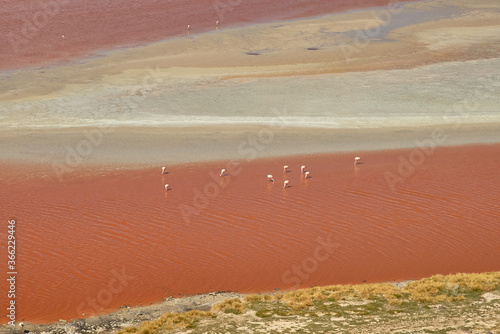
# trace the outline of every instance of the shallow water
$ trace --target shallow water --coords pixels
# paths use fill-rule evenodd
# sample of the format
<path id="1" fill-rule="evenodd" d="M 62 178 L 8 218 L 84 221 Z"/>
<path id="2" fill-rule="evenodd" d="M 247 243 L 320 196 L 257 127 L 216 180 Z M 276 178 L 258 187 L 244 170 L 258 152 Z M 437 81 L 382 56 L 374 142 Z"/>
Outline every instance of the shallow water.
<path id="1" fill-rule="evenodd" d="M 407 178 L 396 184 L 393 192 L 383 174 L 387 172 L 398 173 L 399 156 L 408 159 L 411 150 L 361 153 L 363 163 L 354 167 L 352 154 L 265 160 L 245 162 L 231 175 L 221 179 L 218 174 L 224 164 L 170 166 L 168 175 L 160 176 L 160 169 L 131 171 L 117 170 L 99 174 L 90 170 L 80 171 L 60 184 L 53 176 L 53 172 L 42 168 L 32 174 L 19 169 L 3 174 L 0 195 L 4 218 L 17 218 L 18 260 L 18 318 L 39 323 L 111 311 L 123 305 L 135 305 L 158 301 L 165 297 L 222 290 L 250 292 L 342 283 L 355 283 L 410 279 L 441 273 L 489 271 L 499 270 L 500 230 L 498 199 L 500 195 L 498 145 L 438 148 Z M 303 163 L 313 178 L 304 179 L 299 170 Z M 291 172 L 282 174 L 282 164 L 289 164 Z M 266 181 L 265 174 L 274 174 L 275 183 Z M 286 177 L 292 186 L 284 190 L 282 186 Z M 194 196 L 205 190 L 210 197 Z M 164 183 L 170 183 L 171 190 L 165 193 Z M 195 212 L 183 216 L 182 208 Z M 0 303 L 6 304 L 6 295 L 1 294 Z M 423 157 L 418 153 L 413 153 L 414 158 Z"/>
<path id="2" fill-rule="evenodd" d="M 220 21 L 220 27 L 240 26 L 249 24 L 330 13 L 351 9 L 386 5 L 388 0 L 361 0 L 353 2 L 341 0 L 292 0 L 272 2 L 260 0 L 242 1 L 222 1 L 200 0 L 194 1 L 174 0 L 164 1 L 152 0 L 130 1 L 119 0 L 99 1 L 95 0 L 77 1 L 58 1 L 59 5 L 50 4 L 34 0 L 22 0 L 3 4 L 0 10 L 0 30 L 6 33 L 0 39 L 0 45 L 4 51 L 0 55 L 0 69 L 7 69 L 46 64 L 54 61 L 69 60 L 88 55 L 94 55 L 118 46 L 130 46 L 153 42 L 170 37 L 187 35 L 186 27 L 189 23 L 193 34 L 214 30 L 216 20 Z"/>

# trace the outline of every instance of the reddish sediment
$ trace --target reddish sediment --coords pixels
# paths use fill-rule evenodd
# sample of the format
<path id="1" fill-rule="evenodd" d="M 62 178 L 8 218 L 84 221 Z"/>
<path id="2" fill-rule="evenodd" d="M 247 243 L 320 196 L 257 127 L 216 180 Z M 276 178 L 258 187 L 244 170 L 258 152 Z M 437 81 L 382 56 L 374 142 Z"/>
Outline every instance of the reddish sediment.
<path id="1" fill-rule="evenodd" d="M 476 145 L 470 146 L 429 149 L 425 152 L 419 149 L 310 156 L 244 161 L 228 176 L 219 178 L 219 172 L 227 163 L 191 164 L 168 167 L 168 175 L 160 175 L 161 165 L 154 169 L 101 171 L 81 168 L 60 183 L 51 168 L 39 166 L 35 170 L 3 162 L 0 195 L 3 222 L 15 217 L 17 229 L 17 319 L 41 323 L 111 312 L 123 305 L 140 305 L 159 301 L 164 297 L 223 290 L 258 292 L 322 285 L 415 279 L 440 273 L 498 271 L 500 243 L 499 199 L 500 145 Z M 312 174 L 309 180 L 300 175 L 300 167 L 303 163 Z M 6 228 L 1 233 L 1 253 L 6 254 Z M 0 305 L 7 305 L 7 294 L 1 293 Z M 362 164 L 354 166 L 354 155 L 360 155 Z M 290 165 L 290 173 L 282 174 L 283 164 Z M 274 174 L 275 183 L 266 181 L 266 174 Z M 290 180 L 291 188 L 283 189 L 284 178 Z M 172 190 L 164 192 L 166 182 Z M 401 161 L 413 161 L 413 167 Z"/>
<path id="2" fill-rule="evenodd" d="M 105 1 L 95 0 L 80 0 L 70 1 L 56 0 L 50 1 L 21 0 L 3 4 L 0 10 L 0 29 L 3 33 L 0 37 L 0 69 L 11 69 L 45 65 L 91 55 L 114 48 L 134 46 L 152 42 L 175 36 L 187 36 L 187 24 L 191 25 L 190 33 L 194 34 L 214 30 L 216 21 L 220 21 L 219 26 L 223 28 L 285 19 L 305 17 L 354 9 L 387 5 L 389 0 L 364 0 L 356 1 L 334 0 L 313 0 L 307 1 L 295 0 L 270 2 L 265 0 L 225 1 L 200 0 L 187 2 L 174 0 L 168 1 L 146 0 L 129 2 L 120 0 Z"/>

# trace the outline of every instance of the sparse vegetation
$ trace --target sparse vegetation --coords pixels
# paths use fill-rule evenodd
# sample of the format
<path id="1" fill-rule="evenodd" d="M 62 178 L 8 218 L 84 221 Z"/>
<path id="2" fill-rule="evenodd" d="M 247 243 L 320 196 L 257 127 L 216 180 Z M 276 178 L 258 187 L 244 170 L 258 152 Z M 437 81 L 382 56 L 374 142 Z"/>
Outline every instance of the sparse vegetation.
<path id="1" fill-rule="evenodd" d="M 211 317 L 214 315 L 210 312 L 206 312 L 194 310 L 195 311 L 191 311 L 183 313 L 169 313 L 165 314 L 158 319 L 154 321 L 148 321 L 144 322 L 138 327 L 133 327 L 122 330 L 117 333 L 124 334 L 128 333 L 141 334 L 153 334 L 163 332 L 166 330 L 171 330 L 179 327 L 186 328 L 192 328 L 202 318 Z"/>
<path id="2" fill-rule="evenodd" d="M 217 311 L 221 311 L 226 313 L 241 314 L 244 310 L 246 306 L 243 303 L 240 299 L 236 298 L 232 299 L 231 299 L 221 302 L 223 303 L 216 304 L 212 307 L 212 311 L 216 312 Z"/>
<path id="3" fill-rule="evenodd" d="M 422 333 L 444 333 L 448 334 L 467 333 L 480 334 L 500 332 L 500 272 L 478 274 L 438 275 L 416 281 L 393 283 L 324 286 L 271 294 L 254 294 L 245 296 L 237 293 L 220 291 L 207 294 L 194 295 L 184 298 L 168 298 L 162 303 L 134 308 L 123 308 L 113 314 L 52 324 L 25 324 L 31 333 L 63 334 L 77 333 L 86 334 L 97 333 L 140 334 L 187 333 L 193 334 L 212 333 L 262 333 L 266 332 L 285 333 L 347 333 L 351 334 Z M 17 329 L 5 326 L 0 326 L 0 332 L 17 333 Z"/>
<path id="4" fill-rule="evenodd" d="M 481 293 L 496 290 L 500 283 L 500 273 L 486 273 L 482 274 L 459 274 L 446 276 L 438 275 L 409 283 L 403 290 L 408 293 L 412 299 L 416 301 L 434 303 L 438 302 L 462 300 L 468 297 L 477 296 Z"/>
<path id="5" fill-rule="evenodd" d="M 410 282 L 399 287 L 388 283 L 352 285 L 337 285 L 304 289 L 276 294 L 248 295 L 243 298 L 235 298 L 213 305 L 210 312 L 193 311 L 180 314 L 166 314 L 157 320 L 143 323 L 140 327 L 121 330 L 118 334 L 133 333 L 150 334 L 163 333 L 169 330 L 180 331 L 184 328 L 190 328 L 192 333 L 200 333 L 220 330 L 225 331 L 239 327 L 248 328 L 249 333 L 260 322 L 266 323 L 283 322 L 283 326 L 299 326 L 305 332 L 318 333 L 338 330 L 343 333 L 349 333 L 351 328 L 372 328 L 374 333 L 381 322 L 396 324 L 403 319 L 413 319 L 414 323 L 435 321 L 437 315 L 446 310 L 445 320 L 455 318 L 453 327 L 446 323 L 433 330 L 424 331 L 421 333 L 445 333 L 457 329 L 469 330 L 467 323 L 457 325 L 464 315 L 483 314 L 485 310 L 492 310 L 492 319 L 500 318 L 500 271 L 495 273 L 473 274 L 439 275 Z M 485 292 L 492 292 L 499 297 L 487 302 L 481 297 Z M 500 330 L 500 325 L 493 321 L 488 329 Z M 488 324 L 486 320 L 481 318 L 482 324 Z M 335 319 L 342 321 L 339 326 Z M 304 319 L 312 320 L 304 323 Z"/>
<path id="6" fill-rule="evenodd" d="M 260 294 L 251 294 L 253 295 L 248 295 L 243 298 L 243 301 L 246 302 L 261 302 L 270 301 L 274 300 L 274 297 L 270 295 Z"/>

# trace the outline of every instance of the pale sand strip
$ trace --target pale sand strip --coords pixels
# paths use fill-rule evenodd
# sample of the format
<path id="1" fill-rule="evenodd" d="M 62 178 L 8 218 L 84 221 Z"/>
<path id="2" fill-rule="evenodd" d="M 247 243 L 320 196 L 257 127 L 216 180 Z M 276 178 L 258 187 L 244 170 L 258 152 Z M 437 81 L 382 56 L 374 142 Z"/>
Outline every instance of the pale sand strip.
<path id="1" fill-rule="evenodd" d="M 146 167 L 208 161 L 231 160 L 242 162 L 260 158 L 320 153 L 351 152 L 416 147 L 420 145 L 452 146 L 479 143 L 500 143 L 500 123 L 474 125 L 466 124 L 460 126 L 450 125 L 431 126 L 423 128 L 340 129 L 330 129 L 288 128 L 271 132 L 269 127 L 251 126 L 192 128 L 116 128 L 111 132 L 103 132 L 102 141 L 94 128 L 66 129 L 16 133 L 7 131 L 0 133 L 0 150 L 4 161 L 15 161 L 27 163 L 38 163 L 67 168 L 64 172 L 76 170 L 83 167 L 98 166 Z M 95 143 L 90 143 L 86 133 L 95 139 Z"/>
<path id="2" fill-rule="evenodd" d="M 246 80 L 239 79 L 223 80 L 215 78 L 183 79 L 159 76 L 152 80 L 154 84 L 140 85 L 141 79 L 130 81 L 109 77 L 105 80 L 115 84 L 99 82 L 78 87 L 78 92 L 62 97 L 5 102 L 1 106 L 0 126 L 6 128 L 29 129 L 87 126 L 106 124 L 114 126 L 158 126 L 181 127 L 200 125 L 206 126 L 242 124 L 265 124 L 278 121 L 286 126 L 305 127 L 354 128 L 409 127 L 456 123 L 456 118 L 468 123 L 500 122 L 500 58 L 494 59 L 429 65 L 409 70 L 400 70 L 329 74 L 313 76 L 283 77 Z"/>

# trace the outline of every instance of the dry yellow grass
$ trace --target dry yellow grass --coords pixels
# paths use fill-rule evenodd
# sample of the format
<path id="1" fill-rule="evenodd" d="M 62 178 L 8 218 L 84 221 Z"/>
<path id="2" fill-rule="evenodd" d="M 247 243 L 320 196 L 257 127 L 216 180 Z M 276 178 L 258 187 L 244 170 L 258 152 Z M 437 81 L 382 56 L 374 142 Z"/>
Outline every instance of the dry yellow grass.
<path id="1" fill-rule="evenodd" d="M 128 333 L 141 334 L 155 334 L 160 332 L 158 331 L 169 330 L 181 327 L 185 328 L 188 327 L 193 326 L 196 322 L 202 318 L 211 317 L 213 313 L 195 310 L 184 313 L 167 313 L 162 316 L 158 319 L 153 321 L 147 321 L 142 323 L 137 329 L 137 327 L 127 328 L 116 333 L 119 334 L 124 334 Z"/>
<path id="2" fill-rule="evenodd" d="M 270 301 L 274 300 L 273 296 L 269 295 L 264 295 L 266 294 L 261 295 L 255 294 L 251 294 L 253 295 L 248 295 L 243 298 L 243 301 L 246 302 L 263 302 Z"/>
<path id="3" fill-rule="evenodd" d="M 429 302 L 433 303 L 437 302 L 461 300 L 465 299 L 464 293 L 477 292 L 485 292 L 494 290 L 500 286 L 500 273 L 496 272 L 492 273 L 470 274 L 458 274 L 445 276 L 441 275 L 434 276 L 409 283 L 402 291 L 407 292 L 412 300 L 420 302 Z"/>
<path id="4" fill-rule="evenodd" d="M 493 273 L 473 274 L 458 274 L 445 277 L 450 284 L 454 284 L 458 285 L 461 289 L 468 289 L 476 291 L 480 291 L 484 292 L 491 291 L 497 288 L 500 284 L 500 272 L 491 272 Z"/>
<path id="5" fill-rule="evenodd" d="M 225 312 L 227 312 L 240 313 L 244 311 L 245 307 L 244 303 L 239 299 L 237 298 L 233 298 L 235 299 L 229 299 L 222 302 L 218 304 L 213 305 L 211 310 L 214 312 L 220 311 Z"/>
<path id="6" fill-rule="evenodd" d="M 328 298 L 338 300 L 344 299 L 348 297 L 366 299 L 379 297 L 387 299 L 390 304 L 402 304 L 402 294 L 407 294 L 411 300 L 419 302 L 438 302 L 462 300 L 466 298 L 462 293 L 478 291 L 485 292 L 494 290 L 500 286 L 500 273 L 496 273 L 467 274 L 443 275 L 438 275 L 409 283 L 405 288 L 401 290 L 390 284 L 337 285 L 304 289 L 289 292 L 276 296 L 275 298 L 288 306 L 295 308 L 300 308 L 312 306 L 314 301 Z"/>
<path id="7" fill-rule="evenodd" d="M 315 300 L 331 299 L 338 300 L 349 298 L 355 298 L 366 299 L 378 297 L 385 298 L 393 303 L 398 304 L 396 295 L 402 294 L 400 290 L 392 285 L 388 284 L 363 284 L 361 285 L 337 285 L 322 287 L 317 287 L 293 291 L 276 296 L 276 298 L 286 305 L 296 309 L 311 306 Z"/>
<path id="8" fill-rule="evenodd" d="M 386 299 L 390 305 L 400 305 L 404 302 L 419 302 L 434 303 L 455 301 L 464 299 L 468 296 L 494 290 L 500 288 L 500 272 L 474 274 L 438 275 L 410 282 L 402 290 L 388 283 L 352 285 L 336 285 L 321 287 L 316 287 L 280 293 L 275 295 L 248 295 L 241 300 L 237 298 L 227 300 L 212 306 L 211 312 L 193 311 L 185 313 L 166 314 L 154 321 L 144 322 L 138 327 L 121 330 L 118 334 L 134 333 L 141 334 L 153 334 L 162 333 L 167 330 L 182 327 L 192 327 L 198 320 L 208 317 L 216 317 L 218 312 L 242 314 L 246 309 L 253 309 L 260 303 L 268 303 L 275 302 L 296 310 L 313 307 L 316 301 L 327 299 L 337 301 L 345 299 Z"/>
<path id="9" fill-rule="evenodd" d="M 311 306 L 313 305 L 313 295 L 316 293 L 309 289 L 304 289 L 302 290 L 292 291 L 280 296 L 279 300 L 283 303 L 295 309 L 300 308 Z M 320 296 L 316 295 L 316 299 L 320 299 Z"/>
<path id="10" fill-rule="evenodd" d="M 383 297 L 387 299 L 390 299 L 397 295 L 401 293 L 399 289 L 394 286 L 390 284 L 365 284 L 361 285 L 354 286 L 359 298 L 367 299 L 376 296 Z"/>

